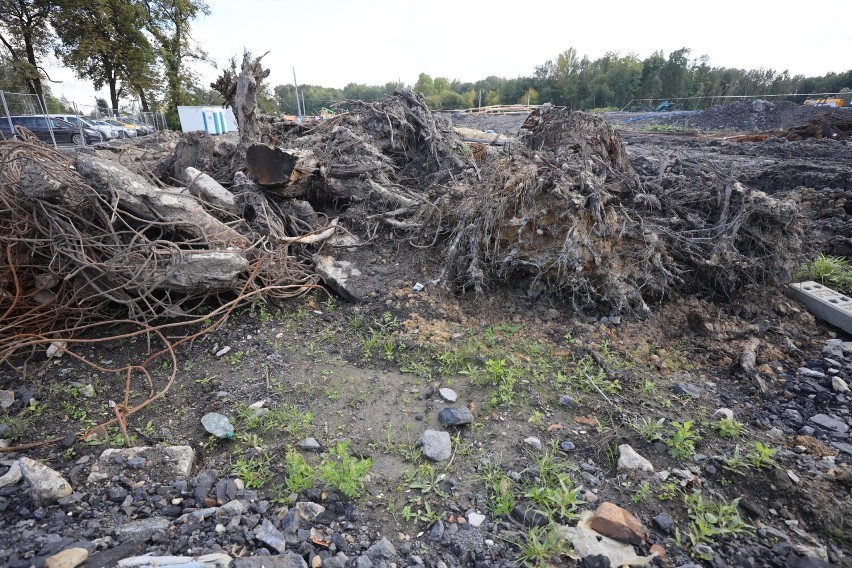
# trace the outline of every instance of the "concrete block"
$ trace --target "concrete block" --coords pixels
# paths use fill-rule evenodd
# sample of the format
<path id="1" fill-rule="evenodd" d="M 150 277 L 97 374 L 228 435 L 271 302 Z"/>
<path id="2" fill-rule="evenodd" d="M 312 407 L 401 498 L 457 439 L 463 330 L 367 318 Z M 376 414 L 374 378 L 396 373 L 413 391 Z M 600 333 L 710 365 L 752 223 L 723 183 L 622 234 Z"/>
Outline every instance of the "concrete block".
<path id="1" fill-rule="evenodd" d="M 852 334 L 852 298 L 812 281 L 790 284 L 788 290 L 791 297 L 805 305 L 813 315 L 839 328 L 848 333 Z"/>

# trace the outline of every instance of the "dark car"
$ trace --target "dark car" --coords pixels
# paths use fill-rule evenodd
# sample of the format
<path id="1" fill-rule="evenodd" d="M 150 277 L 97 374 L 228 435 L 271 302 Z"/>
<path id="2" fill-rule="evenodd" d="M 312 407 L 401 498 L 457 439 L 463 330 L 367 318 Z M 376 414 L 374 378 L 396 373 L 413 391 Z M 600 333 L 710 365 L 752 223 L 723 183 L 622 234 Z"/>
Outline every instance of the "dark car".
<path id="1" fill-rule="evenodd" d="M 101 141 L 101 137 L 97 131 L 87 128 L 82 128 L 82 134 L 80 128 L 63 120 L 41 116 L 11 116 L 13 126 L 21 126 L 28 129 L 42 141 L 52 144 L 54 137 L 57 144 L 70 144 L 82 145 L 84 140 L 88 143 L 96 143 Z M 0 117 L 0 130 L 6 138 L 11 138 L 14 133 L 10 132 L 9 119 L 5 117 Z M 52 129 L 53 139 L 51 136 Z"/>

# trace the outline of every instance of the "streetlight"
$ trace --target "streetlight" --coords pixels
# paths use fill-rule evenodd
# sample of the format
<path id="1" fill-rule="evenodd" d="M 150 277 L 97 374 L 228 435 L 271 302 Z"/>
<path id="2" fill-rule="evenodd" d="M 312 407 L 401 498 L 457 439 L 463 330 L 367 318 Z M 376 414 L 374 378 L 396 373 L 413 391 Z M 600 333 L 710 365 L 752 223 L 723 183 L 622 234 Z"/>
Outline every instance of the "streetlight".
<path id="1" fill-rule="evenodd" d="M 484 91 L 484 89 L 480 89 L 479 92 L 479 108 L 481 108 L 482 104 L 482 94 Z"/>

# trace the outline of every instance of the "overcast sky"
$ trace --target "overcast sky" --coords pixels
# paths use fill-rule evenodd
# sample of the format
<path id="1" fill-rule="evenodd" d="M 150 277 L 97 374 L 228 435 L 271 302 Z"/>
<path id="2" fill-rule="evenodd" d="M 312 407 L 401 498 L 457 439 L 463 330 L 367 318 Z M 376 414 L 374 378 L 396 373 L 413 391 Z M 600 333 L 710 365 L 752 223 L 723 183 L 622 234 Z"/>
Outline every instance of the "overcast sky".
<path id="1" fill-rule="evenodd" d="M 657 49 L 668 53 L 682 47 L 690 48 L 692 59 L 707 54 L 713 67 L 766 68 L 809 76 L 852 69 L 852 3 L 848 0 L 833 3 L 721 1 L 709 2 L 644 2 L 613 0 L 606 2 L 503 2 L 379 0 L 304 0 L 295 2 L 275 0 L 208 0 L 212 14 L 194 22 L 194 37 L 220 67 L 245 48 L 256 54 L 270 51 L 263 62 L 271 71 L 269 84 L 291 83 L 294 66 L 299 83 L 341 88 L 348 83 L 382 84 L 398 80 L 412 86 L 421 72 L 469 82 L 492 75 L 511 78 L 533 74 L 535 67 L 571 47 L 595 60 L 610 50 L 645 58 Z M 50 75 L 64 83 L 52 85 L 53 91 L 81 104 L 93 104 L 94 88 L 54 62 Z M 196 68 L 205 86 L 218 76 L 218 68 L 203 66 Z"/>

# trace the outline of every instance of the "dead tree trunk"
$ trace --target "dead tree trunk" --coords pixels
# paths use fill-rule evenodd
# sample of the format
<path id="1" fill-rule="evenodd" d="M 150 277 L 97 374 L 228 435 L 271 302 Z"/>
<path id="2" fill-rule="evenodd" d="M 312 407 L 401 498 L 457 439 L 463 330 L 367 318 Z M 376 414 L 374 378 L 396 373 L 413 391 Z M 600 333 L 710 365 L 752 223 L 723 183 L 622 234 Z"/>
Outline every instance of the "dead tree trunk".
<path id="1" fill-rule="evenodd" d="M 252 60 L 250 53 L 244 52 L 240 74 L 234 78 L 229 70 L 225 70 L 215 83 L 211 83 L 211 87 L 220 93 L 225 101 L 225 106 L 231 106 L 234 110 L 240 133 L 240 143 L 234 157 L 240 162 L 244 160 L 247 147 L 260 141 L 260 130 L 257 118 L 257 93 L 261 86 L 263 80 L 269 75 L 269 70 L 261 67 L 261 60 L 266 54 L 257 57 Z"/>

